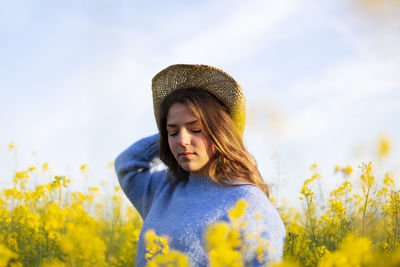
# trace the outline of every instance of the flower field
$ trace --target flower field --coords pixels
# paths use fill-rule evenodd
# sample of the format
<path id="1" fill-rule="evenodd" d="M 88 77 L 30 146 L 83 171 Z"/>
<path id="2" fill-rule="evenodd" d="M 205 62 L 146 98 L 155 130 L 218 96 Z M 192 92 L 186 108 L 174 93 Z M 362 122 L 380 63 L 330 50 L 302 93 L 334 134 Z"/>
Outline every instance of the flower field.
<path id="1" fill-rule="evenodd" d="M 12 188 L 2 189 L 0 197 L 0 266 L 134 266 L 135 250 L 141 226 L 141 218 L 131 205 L 127 205 L 125 198 L 119 187 L 115 188 L 113 195 L 108 197 L 102 195 L 101 188 L 91 187 L 85 192 L 76 192 L 70 189 L 70 180 L 64 176 L 50 176 L 47 162 L 39 166 L 33 166 L 15 173 Z M 284 261 L 272 266 L 400 266 L 400 194 L 393 175 L 388 172 L 381 177 L 376 176 L 376 169 L 373 163 L 360 163 L 359 168 L 334 166 L 331 168 L 341 180 L 341 185 L 330 192 L 321 192 L 319 184 L 323 178 L 317 164 L 310 166 L 310 178 L 305 180 L 300 194 L 304 208 L 300 210 L 281 203 L 277 207 L 285 224 L 287 233 L 284 251 Z M 210 226 L 205 237 L 211 266 L 246 266 L 246 253 L 251 249 L 260 259 L 268 250 L 268 242 L 257 237 L 241 237 L 240 228 L 246 225 L 240 219 L 248 204 L 240 200 L 229 214 L 230 223 L 222 222 Z M 179 252 L 169 249 L 167 237 L 160 237 L 150 230 L 145 236 L 148 252 L 148 266 L 188 266 L 188 258 Z M 251 248 L 245 246 L 245 238 L 255 239 L 255 246 Z M 49 182 L 36 185 L 33 180 L 39 177 L 46 177 Z M 10 150 L 16 149 L 10 145 Z"/>

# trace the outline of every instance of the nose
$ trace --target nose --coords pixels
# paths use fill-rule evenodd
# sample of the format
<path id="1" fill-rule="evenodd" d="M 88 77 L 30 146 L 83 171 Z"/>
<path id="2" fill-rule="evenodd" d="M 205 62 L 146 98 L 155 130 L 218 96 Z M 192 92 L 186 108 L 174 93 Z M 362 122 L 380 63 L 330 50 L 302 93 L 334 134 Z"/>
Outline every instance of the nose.
<path id="1" fill-rule="evenodd" d="M 190 135 L 186 129 L 182 129 L 179 133 L 178 139 L 178 143 L 183 146 L 185 146 L 189 144 L 190 144 Z"/>

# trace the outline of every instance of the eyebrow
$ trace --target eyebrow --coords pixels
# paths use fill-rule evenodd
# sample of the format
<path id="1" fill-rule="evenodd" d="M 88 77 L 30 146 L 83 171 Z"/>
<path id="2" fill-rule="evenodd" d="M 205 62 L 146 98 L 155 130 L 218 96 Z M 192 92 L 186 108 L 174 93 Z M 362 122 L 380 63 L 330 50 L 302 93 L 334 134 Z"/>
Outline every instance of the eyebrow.
<path id="1" fill-rule="evenodd" d="M 194 121 L 187 122 L 183 125 L 192 125 L 198 123 L 198 120 L 194 120 Z M 177 124 L 167 124 L 167 127 L 177 127 Z"/>

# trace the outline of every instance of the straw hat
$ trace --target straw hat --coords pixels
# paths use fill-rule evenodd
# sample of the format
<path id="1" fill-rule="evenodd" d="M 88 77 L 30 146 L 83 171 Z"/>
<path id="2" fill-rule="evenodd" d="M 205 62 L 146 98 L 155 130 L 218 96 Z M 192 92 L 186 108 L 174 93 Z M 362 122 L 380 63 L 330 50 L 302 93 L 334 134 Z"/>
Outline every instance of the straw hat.
<path id="1" fill-rule="evenodd" d="M 202 65 L 176 64 L 178 65 L 172 65 L 164 69 L 154 76 L 152 80 L 152 88 L 154 112 L 158 128 L 160 128 L 159 116 L 158 115 L 160 106 L 165 97 L 176 90 L 192 87 L 199 87 L 211 93 L 225 104 L 229 111 L 232 119 L 236 125 L 241 135 L 243 135 L 246 117 L 246 100 L 241 87 L 232 77 L 225 72 L 212 66 Z"/>

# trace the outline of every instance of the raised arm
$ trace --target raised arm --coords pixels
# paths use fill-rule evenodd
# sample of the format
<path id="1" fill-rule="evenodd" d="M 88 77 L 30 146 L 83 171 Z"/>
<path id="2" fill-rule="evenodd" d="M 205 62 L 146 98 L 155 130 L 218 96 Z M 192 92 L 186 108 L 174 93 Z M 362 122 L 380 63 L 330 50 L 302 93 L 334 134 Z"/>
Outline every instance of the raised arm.
<path id="1" fill-rule="evenodd" d="M 165 170 L 159 170 L 157 171 L 152 168 L 152 162 L 158 155 L 159 134 L 156 134 L 137 141 L 121 153 L 115 160 L 115 168 L 121 187 L 124 192 L 143 218 L 144 219 L 151 207 L 154 198 L 158 190 L 167 184 L 166 174 Z"/>

